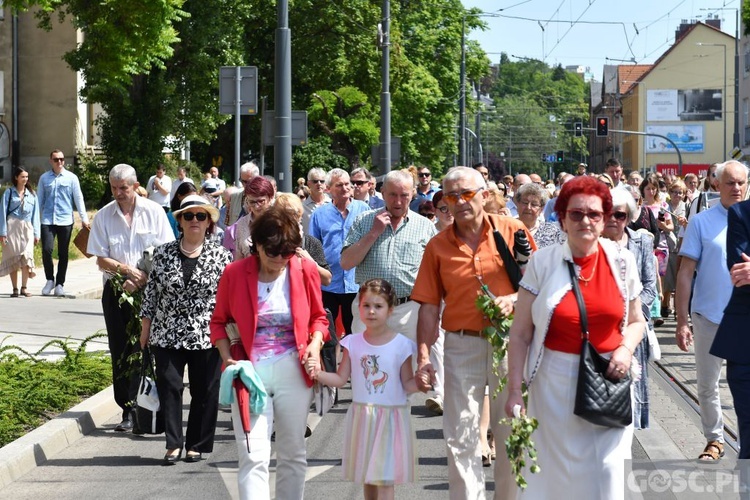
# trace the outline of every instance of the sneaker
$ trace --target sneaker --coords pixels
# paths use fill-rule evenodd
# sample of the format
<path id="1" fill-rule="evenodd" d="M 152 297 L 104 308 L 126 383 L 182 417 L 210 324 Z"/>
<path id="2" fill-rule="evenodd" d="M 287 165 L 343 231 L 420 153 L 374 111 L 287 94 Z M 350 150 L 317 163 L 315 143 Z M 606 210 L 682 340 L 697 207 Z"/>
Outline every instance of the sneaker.
<path id="1" fill-rule="evenodd" d="M 432 397 L 425 399 L 425 407 L 433 413 L 437 415 L 443 415 L 443 407 L 442 398 L 439 396 L 435 396 L 434 398 Z"/>
<path id="2" fill-rule="evenodd" d="M 48 280 L 42 290 L 42 295 L 47 296 L 51 295 L 54 288 L 55 288 L 54 281 L 52 280 Z"/>
<path id="3" fill-rule="evenodd" d="M 64 297 L 65 295 L 63 285 L 56 285 L 54 289 L 54 295 L 58 297 Z"/>

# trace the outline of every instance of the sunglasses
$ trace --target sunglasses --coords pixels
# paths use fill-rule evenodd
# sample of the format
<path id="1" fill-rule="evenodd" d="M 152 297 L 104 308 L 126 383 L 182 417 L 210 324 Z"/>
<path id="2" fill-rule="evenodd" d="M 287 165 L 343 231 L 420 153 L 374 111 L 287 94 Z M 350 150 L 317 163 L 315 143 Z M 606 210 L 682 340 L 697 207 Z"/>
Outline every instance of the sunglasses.
<path id="1" fill-rule="evenodd" d="M 439 207 L 435 207 L 442 213 L 448 213 L 448 207 L 446 206 L 441 206 Z"/>
<path id="2" fill-rule="evenodd" d="M 266 254 L 269 258 L 275 258 L 280 256 L 284 259 L 290 259 L 296 254 L 296 250 L 289 251 L 285 250 L 264 250 Z"/>
<path id="3" fill-rule="evenodd" d="M 312 179 L 308 182 L 319 184 L 324 184 L 325 182 L 325 180 L 321 179 Z"/>
<path id="4" fill-rule="evenodd" d="M 594 222 L 598 222 L 602 220 L 603 214 L 601 211 L 591 211 L 585 212 L 581 210 L 568 210 L 567 212 L 568 216 L 572 221 L 577 222 L 581 222 L 584 217 L 588 217 L 589 221 Z"/>
<path id="5" fill-rule="evenodd" d="M 66 160 L 63 158 L 52 158 L 52 161 L 57 163 L 58 162 L 63 162 Z"/>
<path id="6" fill-rule="evenodd" d="M 429 219 L 433 219 L 435 217 L 435 213 L 420 213 L 420 215 Z"/>
<path id="7" fill-rule="evenodd" d="M 361 180 L 355 180 L 351 181 L 351 183 L 356 186 L 361 186 L 369 183 L 369 181 Z"/>
<path id="8" fill-rule="evenodd" d="M 627 218 L 627 213 L 623 211 L 615 211 L 610 215 L 614 218 L 619 221 L 625 221 Z"/>
<path id="9" fill-rule="evenodd" d="M 182 218 L 186 221 L 192 221 L 194 218 L 201 222 L 206 221 L 209 215 L 205 212 L 186 212 L 182 214 Z"/>
<path id="10" fill-rule="evenodd" d="M 431 173 L 427 172 L 429 173 L 418 173 L 418 176 L 421 177 L 430 177 L 431 175 Z"/>
<path id="11" fill-rule="evenodd" d="M 468 203 L 470 201 L 481 191 L 485 188 L 480 187 L 474 190 L 465 190 L 458 193 L 450 193 L 444 194 L 444 198 L 446 202 L 453 204 L 458 203 L 459 198 Z"/>

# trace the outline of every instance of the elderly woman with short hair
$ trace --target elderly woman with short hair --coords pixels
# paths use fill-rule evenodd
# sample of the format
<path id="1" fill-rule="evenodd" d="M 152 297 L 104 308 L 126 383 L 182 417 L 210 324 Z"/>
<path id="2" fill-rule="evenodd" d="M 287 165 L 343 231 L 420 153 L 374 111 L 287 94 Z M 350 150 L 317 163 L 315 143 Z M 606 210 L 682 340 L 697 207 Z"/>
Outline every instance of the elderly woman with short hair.
<path id="1" fill-rule="evenodd" d="M 564 242 L 566 238 L 560 227 L 559 223 L 555 222 L 545 222 L 541 216 L 542 211 L 549 198 L 549 194 L 547 190 L 538 184 L 530 183 L 519 187 L 514 195 L 514 201 L 517 207 L 519 218 L 527 228 L 533 237 L 539 249 L 547 246 Z"/>
<path id="2" fill-rule="evenodd" d="M 539 419 L 539 426 L 534 436 L 541 473 L 526 476 L 528 486 L 523 495 L 529 498 L 622 498 L 624 494 L 625 461 L 631 458 L 633 426 L 618 428 L 598 426 L 574 414 L 574 405 L 582 345 L 580 313 L 573 289 L 573 279 L 579 284 L 589 322 L 590 342 L 597 351 L 609 359 L 605 375 L 608 379 L 621 380 L 630 371 L 635 349 L 641 341 L 645 326 L 640 303 L 641 286 L 633 254 L 608 239 L 600 239 L 606 220 L 612 212 L 612 200 L 609 189 L 599 181 L 590 177 L 577 177 L 564 184 L 555 205 L 562 228 L 568 235 L 567 242 L 540 249 L 532 255 L 521 282 L 509 337 L 506 415 L 512 416 L 516 405 L 525 411 L 522 382 L 528 385 L 528 414 Z"/>
<path id="3" fill-rule="evenodd" d="M 141 312 L 142 324 L 140 343 L 142 348 L 149 344 L 156 361 L 156 383 L 164 416 L 167 453 L 162 460 L 165 466 L 179 461 L 184 444 L 187 463 L 202 460 L 202 453 L 210 453 L 213 448 L 218 408 L 219 380 L 221 360 L 218 351 L 211 345 L 209 323 L 215 305 L 218 282 L 231 257 L 226 249 L 211 241 L 210 237 L 220 212 L 204 197 L 194 194 L 185 197 L 174 214 L 179 225 L 180 239 L 158 246 L 154 252 L 153 265 L 144 293 Z M 183 439 L 182 419 L 183 407 L 182 399 L 184 370 L 188 366 L 191 400 L 186 434 Z"/>
<path id="4" fill-rule="evenodd" d="M 272 183 L 263 176 L 255 176 L 245 186 L 244 208 L 245 214 L 232 225 L 227 228 L 224 234 L 223 244 L 233 255 L 235 261 L 250 256 L 252 242 L 250 228 L 253 220 L 270 207 L 274 202 L 275 189 Z"/>
<path id="5" fill-rule="evenodd" d="M 650 309 L 658 294 L 656 286 L 657 278 L 655 259 L 653 253 L 653 236 L 645 230 L 635 231 L 627 227 L 628 223 L 639 214 L 639 210 L 633 198 L 624 190 L 612 190 L 613 209 L 604 226 L 603 236 L 616 242 L 622 248 L 626 248 L 634 254 L 636 261 L 636 265 L 643 288 L 640 294 L 642 312 L 646 321 L 650 322 L 651 317 Z M 649 409 L 647 364 L 650 353 L 650 345 L 645 334 L 634 353 L 634 357 L 642 368 L 641 376 L 634 383 L 634 400 L 633 417 L 634 427 L 640 429 L 649 427 Z"/>

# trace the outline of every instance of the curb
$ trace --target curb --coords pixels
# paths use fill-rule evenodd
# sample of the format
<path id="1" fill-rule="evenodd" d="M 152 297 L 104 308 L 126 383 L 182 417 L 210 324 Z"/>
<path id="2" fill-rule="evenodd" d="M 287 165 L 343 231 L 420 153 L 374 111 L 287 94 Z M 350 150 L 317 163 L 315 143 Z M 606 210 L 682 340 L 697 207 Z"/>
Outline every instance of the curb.
<path id="1" fill-rule="evenodd" d="M 43 464 L 52 457 L 83 437 L 121 413 L 120 407 L 115 403 L 111 385 L 93 396 L 87 399 L 50 421 L 0 449 L 0 488 L 3 488 L 38 466 Z"/>

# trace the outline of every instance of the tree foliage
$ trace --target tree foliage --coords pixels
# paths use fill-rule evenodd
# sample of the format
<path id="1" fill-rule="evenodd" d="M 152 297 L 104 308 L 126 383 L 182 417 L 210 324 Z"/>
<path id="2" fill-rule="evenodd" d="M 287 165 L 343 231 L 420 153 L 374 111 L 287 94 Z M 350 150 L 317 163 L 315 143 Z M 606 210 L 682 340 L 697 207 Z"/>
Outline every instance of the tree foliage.
<path id="1" fill-rule="evenodd" d="M 559 65 L 553 68 L 538 60 L 511 61 L 503 53 L 493 91 L 497 116 L 484 130 L 498 138 L 497 146 L 505 153 L 506 163 L 510 162 L 513 172 L 524 171 L 545 174 L 549 165 L 541 161 L 542 155 L 562 150 L 568 158 L 577 158 L 586 151 L 585 137 L 573 137 L 573 123 L 577 121 L 587 122 L 588 110 L 587 103 L 588 87 L 579 75 L 567 72 Z M 561 167 L 570 170 L 569 164 Z"/>

